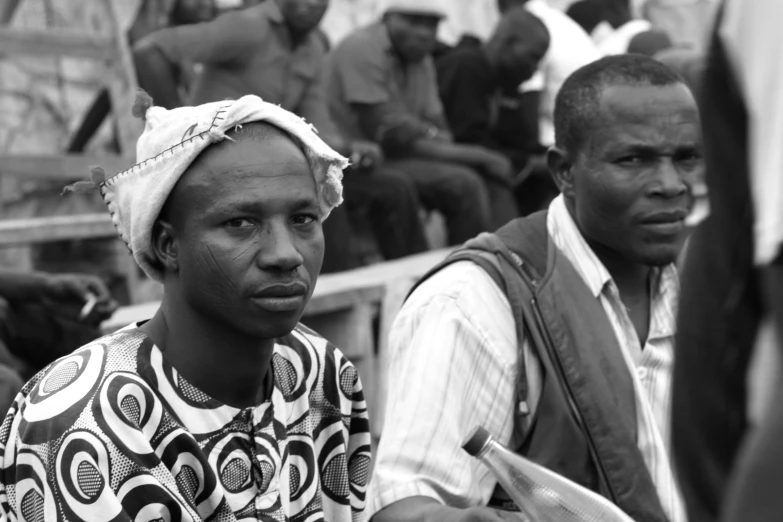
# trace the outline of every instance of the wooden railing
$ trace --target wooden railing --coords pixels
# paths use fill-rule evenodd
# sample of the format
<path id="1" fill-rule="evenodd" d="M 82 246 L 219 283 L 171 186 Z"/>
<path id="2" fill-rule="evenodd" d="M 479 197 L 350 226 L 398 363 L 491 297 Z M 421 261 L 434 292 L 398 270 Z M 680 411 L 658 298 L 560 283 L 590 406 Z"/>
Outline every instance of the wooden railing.
<path id="1" fill-rule="evenodd" d="M 355 365 L 362 379 L 365 394 L 371 414 L 371 426 L 374 436 L 379 436 L 383 426 L 384 408 L 386 393 L 386 345 L 390 328 L 399 309 L 415 281 L 445 257 L 450 250 L 444 249 L 335 274 L 320 275 L 302 322 L 318 332 L 338 347 Z M 135 322 L 151 318 L 159 308 L 159 301 L 120 308 L 103 326 L 104 332 L 109 333 Z M 377 332 L 373 325 L 377 317 L 378 321 Z"/>

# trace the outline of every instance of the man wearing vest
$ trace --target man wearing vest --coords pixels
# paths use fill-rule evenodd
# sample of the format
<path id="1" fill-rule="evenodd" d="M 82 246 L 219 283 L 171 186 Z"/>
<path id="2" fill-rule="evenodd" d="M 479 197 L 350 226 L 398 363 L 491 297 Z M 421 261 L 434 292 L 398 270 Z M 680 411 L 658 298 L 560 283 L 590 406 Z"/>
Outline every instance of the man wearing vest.
<path id="1" fill-rule="evenodd" d="M 681 78 L 660 63 L 638 54 L 605 57 L 576 71 L 565 82 L 555 101 L 556 146 L 548 152 L 548 166 L 562 194 L 543 212 L 513 221 L 493 235 L 481 234 L 428 275 L 412 293 L 397 318 L 390 337 L 389 395 L 385 421 L 368 498 L 368 511 L 374 522 L 519 520 L 506 496 L 487 469 L 461 449 L 462 443 L 476 425 L 483 426 L 503 444 L 558 473 L 610 499 L 637 522 L 684 522 L 686 518 L 669 457 L 670 389 L 679 280 L 674 264 L 687 234 L 684 221 L 692 206 L 692 185 L 703 169 L 699 115 L 694 96 Z"/>

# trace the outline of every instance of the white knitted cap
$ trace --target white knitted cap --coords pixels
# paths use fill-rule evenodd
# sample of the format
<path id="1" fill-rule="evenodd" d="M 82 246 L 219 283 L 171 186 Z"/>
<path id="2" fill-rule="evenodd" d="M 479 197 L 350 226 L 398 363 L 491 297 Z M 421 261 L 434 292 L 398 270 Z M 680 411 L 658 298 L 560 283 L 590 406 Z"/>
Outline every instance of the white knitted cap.
<path id="1" fill-rule="evenodd" d="M 137 143 L 137 165 L 100 183 L 100 191 L 120 235 L 130 249 L 136 261 L 148 276 L 160 282 L 163 276 L 153 254 L 151 242 L 153 226 L 170 193 L 181 176 L 205 148 L 226 138 L 225 132 L 239 125 L 252 122 L 266 122 L 288 133 L 305 153 L 317 184 L 322 219 L 326 219 L 332 209 L 342 202 L 342 171 L 348 164 L 348 160 L 333 150 L 320 139 L 312 126 L 296 115 L 277 106 L 263 101 L 257 96 L 247 95 L 235 101 L 225 101 L 169 110 L 153 106 L 146 110 L 144 131 Z"/>

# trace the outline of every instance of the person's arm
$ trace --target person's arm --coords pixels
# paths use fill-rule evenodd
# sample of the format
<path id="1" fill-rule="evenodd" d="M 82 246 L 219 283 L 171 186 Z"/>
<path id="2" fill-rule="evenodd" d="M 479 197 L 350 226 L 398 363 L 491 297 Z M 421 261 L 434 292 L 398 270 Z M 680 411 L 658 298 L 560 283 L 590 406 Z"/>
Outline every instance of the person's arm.
<path id="1" fill-rule="evenodd" d="M 21 272 L 14 270 L 0 269 L 0 296 L 8 300 L 15 301 L 39 301 L 46 292 L 48 284 L 48 279 L 47 274 L 39 272 Z"/>
<path id="2" fill-rule="evenodd" d="M 104 282 L 93 275 L 79 274 L 52 274 L 41 272 L 22 272 L 14 270 L 0 269 L 0 296 L 10 301 L 31 302 L 45 305 L 53 314 L 90 323 L 100 322 L 111 316 L 117 306 Z M 80 316 L 84 306 L 92 297 L 96 300 L 93 309 L 85 316 Z"/>
<path id="3" fill-rule="evenodd" d="M 315 127 L 321 139 L 337 152 L 346 156 L 350 155 L 349 143 L 343 138 L 330 116 L 325 94 L 325 85 L 323 67 L 319 66 L 318 71 L 305 90 L 301 101 L 295 111 L 300 116 Z"/>
<path id="4" fill-rule="evenodd" d="M 494 89 L 488 76 L 489 71 L 480 62 L 469 55 L 456 51 L 439 59 L 437 63 L 439 92 L 444 112 L 455 141 L 459 143 L 469 143 L 492 147 L 496 145 L 492 136 L 490 104 Z"/>
<path id="5" fill-rule="evenodd" d="M 429 79 L 427 83 L 426 104 L 423 117 L 424 121 L 433 126 L 438 130 L 439 138 L 449 141 L 453 141 L 453 135 L 448 121 L 445 114 L 439 91 L 438 79 L 434 63 L 431 57 L 427 57 L 423 63 L 424 69 Z"/>
<path id="6" fill-rule="evenodd" d="M 489 276 L 479 267 L 463 262 L 448 267 L 423 284 L 407 301 L 392 327 L 388 359 L 389 387 L 384 425 L 368 496 L 368 514 L 374 522 L 452 521 L 476 515 L 475 510 L 455 509 L 449 506 L 475 507 L 486 517 L 473 520 L 493 520 L 494 512 L 477 506 L 486 505 L 496 484 L 489 471 L 462 449 L 462 443 L 476 425 L 481 425 L 505 443 L 510 440 L 513 423 L 517 348 L 514 322 L 508 302 Z"/>
<path id="7" fill-rule="evenodd" d="M 261 43 L 268 26 L 261 20 L 251 20 L 241 12 L 229 12 L 209 22 L 168 28 L 157 31 L 139 40 L 133 47 L 133 56 L 140 86 L 151 95 L 156 105 L 171 109 L 181 105 L 178 87 L 178 70 L 181 63 L 218 63 L 225 64 L 242 62 L 255 46 Z"/>

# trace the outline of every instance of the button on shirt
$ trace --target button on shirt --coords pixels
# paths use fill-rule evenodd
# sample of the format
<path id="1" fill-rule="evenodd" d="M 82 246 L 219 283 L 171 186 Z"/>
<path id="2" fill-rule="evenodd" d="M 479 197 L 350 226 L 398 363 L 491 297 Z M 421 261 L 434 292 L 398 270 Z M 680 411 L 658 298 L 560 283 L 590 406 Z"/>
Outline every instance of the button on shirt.
<path id="1" fill-rule="evenodd" d="M 278 104 L 304 118 L 323 134 L 334 135 L 333 125 L 329 119 L 323 89 L 321 69 L 327 50 L 325 40 L 314 31 L 295 48 L 276 2 L 268 1 L 255 7 L 226 13 L 210 22 L 164 29 L 149 37 L 172 63 L 202 63 L 203 70 L 195 82 L 190 102 L 195 105 L 227 99 L 236 99 L 248 94 L 254 94 L 268 102 Z"/>
<path id="2" fill-rule="evenodd" d="M 488 470 L 460 448 L 473 426 L 482 425 L 503 444 L 513 447 L 520 442 L 512 440 L 518 347 L 511 307 L 506 297 L 483 270 L 470 262 L 458 262 L 441 271 L 419 287 L 403 306 L 390 335 L 390 387 L 383 435 L 378 449 L 377 463 L 367 499 L 369 516 L 395 502 L 411 496 L 426 496 L 457 508 L 487 504 L 497 483 Z M 650 331 L 643 351 L 633 325 L 609 273 L 583 239 L 559 195 L 550 206 L 547 227 L 552 241 L 573 265 L 607 312 L 633 378 L 636 392 L 639 448 L 654 480 L 663 505 L 672 522 L 686 521 L 668 453 L 670 392 L 677 297 L 680 283 L 673 264 L 656 271 L 652 279 Z M 525 342 L 523 353 L 526 360 L 530 410 L 536 409 L 541 390 L 541 367 L 532 348 Z"/>

